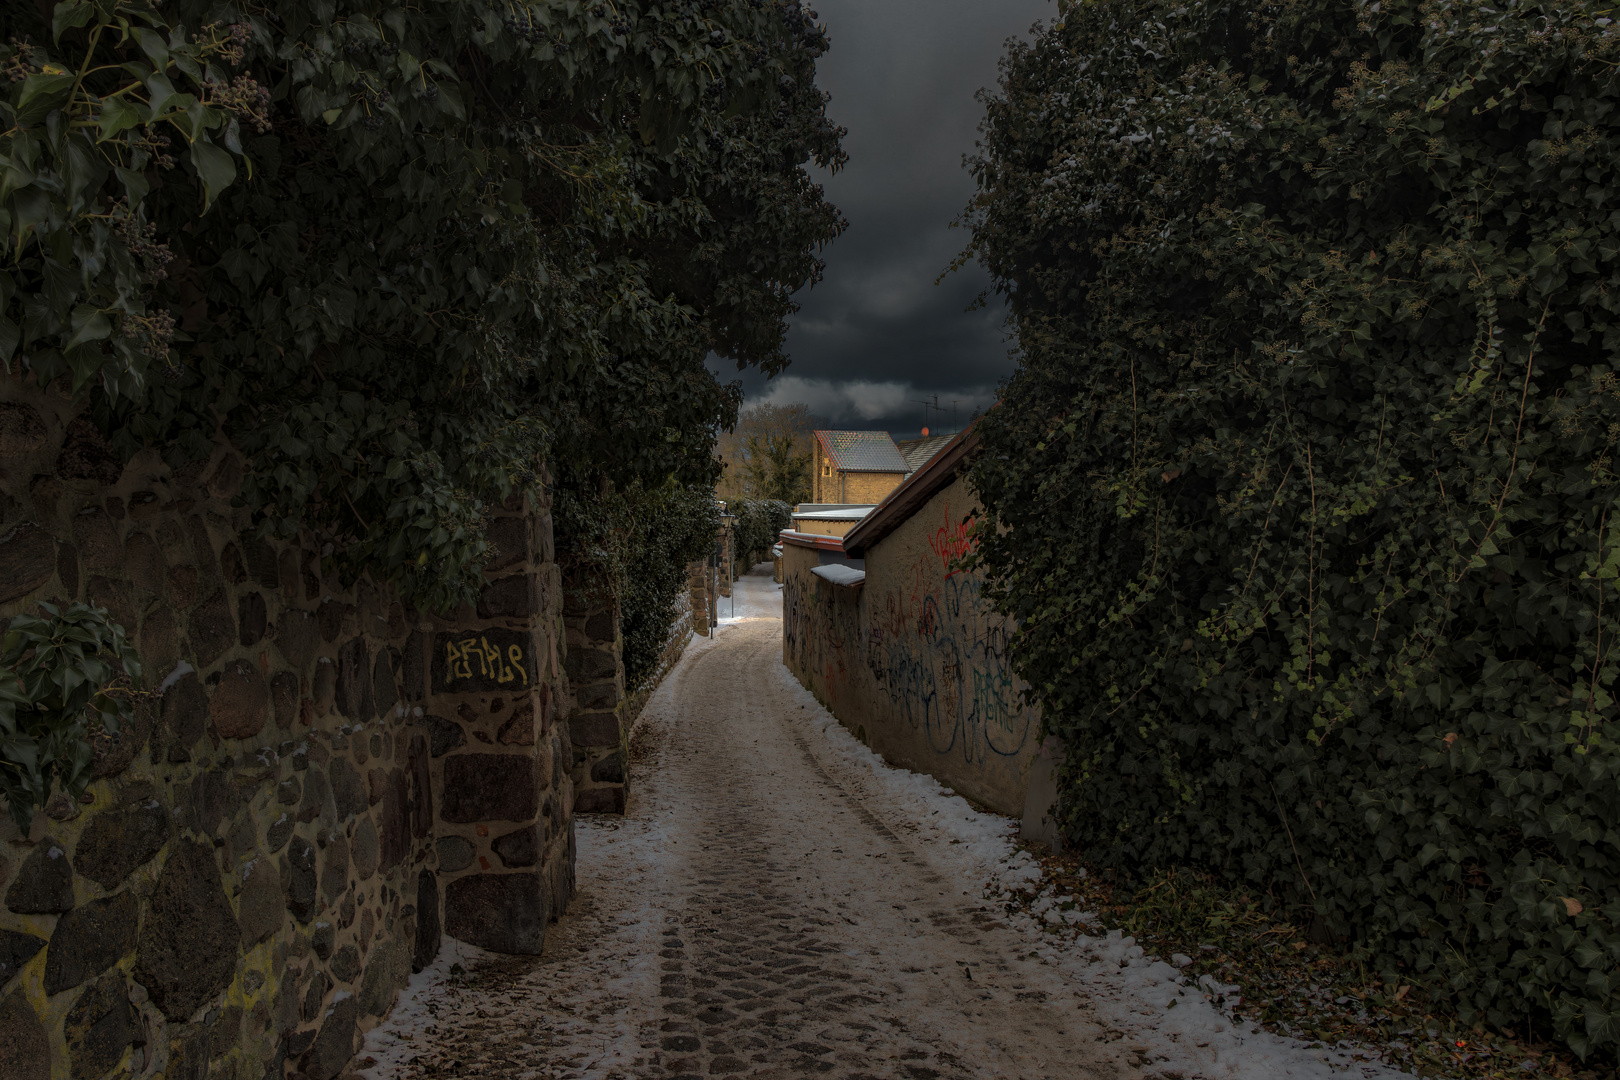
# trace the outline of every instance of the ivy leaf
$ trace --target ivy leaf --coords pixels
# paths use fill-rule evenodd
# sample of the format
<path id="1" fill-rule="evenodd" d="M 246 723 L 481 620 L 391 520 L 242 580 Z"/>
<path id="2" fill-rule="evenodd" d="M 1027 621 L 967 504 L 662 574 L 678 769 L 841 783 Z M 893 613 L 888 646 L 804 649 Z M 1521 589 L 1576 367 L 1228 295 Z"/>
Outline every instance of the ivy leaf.
<path id="1" fill-rule="evenodd" d="M 115 167 L 115 172 L 124 187 L 128 205 L 132 210 L 142 202 L 149 191 L 149 184 L 143 174 L 121 167 Z"/>
<path id="2" fill-rule="evenodd" d="M 236 163 L 226 150 L 212 144 L 198 141 L 191 145 L 191 159 L 204 186 L 204 213 L 208 210 L 221 192 L 236 179 Z"/>
<path id="3" fill-rule="evenodd" d="M 20 341 L 21 333 L 20 329 L 16 323 L 0 312 L 0 363 L 7 363 L 15 352 Z"/>
<path id="4" fill-rule="evenodd" d="M 439 107 L 441 111 L 459 120 L 465 120 L 466 114 L 459 85 L 450 81 L 438 83 L 439 91 Z"/>
<path id="5" fill-rule="evenodd" d="M 45 118 L 48 113 L 66 105 L 75 77 L 71 74 L 40 73 L 29 75 L 23 80 L 16 107 L 15 122 L 18 126 L 27 127 L 36 124 Z"/>
<path id="6" fill-rule="evenodd" d="M 112 329 L 111 324 L 104 313 L 88 305 L 81 305 L 74 310 L 71 318 L 72 332 L 63 345 L 64 351 L 70 351 L 91 343 L 104 340 L 110 337 Z"/>
<path id="7" fill-rule="evenodd" d="M 15 194 L 12 201 L 12 213 L 11 230 L 15 243 L 19 246 L 32 231 L 48 219 L 50 211 L 50 200 L 49 193 L 39 188 L 29 188 Z"/>
<path id="8" fill-rule="evenodd" d="M 114 137 L 120 133 L 144 122 L 143 111 L 140 107 L 121 98 L 105 98 L 101 104 L 101 113 L 98 125 L 99 136 L 97 142 L 103 142 Z"/>
<path id="9" fill-rule="evenodd" d="M 137 27 L 131 31 L 143 51 L 151 60 L 157 72 L 162 73 L 169 64 L 169 49 L 167 41 L 157 31 L 143 27 Z M 156 107 L 154 102 L 154 112 Z"/>
<path id="10" fill-rule="evenodd" d="M 52 18 L 52 30 L 53 40 L 59 41 L 63 32 L 70 28 L 77 28 L 85 26 L 95 13 L 94 5 L 86 0 L 81 0 L 75 3 L 57 3 Z"/>
<path id="11" fill-rule="evenodd" d="M 160 69 L 144 80 L 149 92 L 148 109 L 152 120 L 160 117 L 169 103 L 178 93 L 171 80 Z"/>

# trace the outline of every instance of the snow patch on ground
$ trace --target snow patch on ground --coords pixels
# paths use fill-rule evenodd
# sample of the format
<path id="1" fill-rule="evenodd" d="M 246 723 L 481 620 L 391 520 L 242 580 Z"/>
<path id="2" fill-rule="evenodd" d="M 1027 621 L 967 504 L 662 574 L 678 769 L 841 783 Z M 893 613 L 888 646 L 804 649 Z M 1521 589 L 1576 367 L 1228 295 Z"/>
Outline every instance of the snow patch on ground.
<path id="1" fill-rule="evenodd" d="M 931 776 L 892 766 L 859 741 L 782 665 L 776 674 L 838 761 L 870 777 L 911 816 L 937 859 L 954 865 L 964 884 L 974 883 L 1001 914 L 1010 900 L 1037 895 L 1028 908 L 1000 918 L 1029 942 L 1032 951 L 1084 989 L 1098 1010 L 1098 1020 L 1149 1046 L 1178 1066 L 1212 1076 L 1254 1078 L 1391 1078 L 1411 1075 L 1377 1063 L 1371 1050 L 1356 1048 L 1329 1048 L 1275 1035 L 1225 1016 L 1216 1003 L 1236 1004 L 1237 987 L 1223 986 L 1207 975 L 1193 986 L 1177 967 L 1145 954 L 1143 947 L 1117 929 L 1100 935 L 1086 931 L 1097 915 L 1080 909 L 1072 896 L 1057 895 L 1051 886 L 1041 889 L 1041 869 L 1033 856 L 1016 848 L 1017 822 L 977 810 Z"/>
<path id="2" fill-rule="evenodd" d="M 403 1066 L 420 1051 L 419 1037 L 438 1020 L 428 1006 L 431 1002 L 436 1009 L 445 996 L 445 989 L 474 966 L 497 955 L 474 945 L 444 935 L 436 959 L 421 971 L 412 975 L 384 1022 L 367 1033 L 356 1061 L 374 1058 L 376 1063 L 357 1070 L 357 1075 L 372 1080 L 385 1080 L 399 1075 Z"/>
<path id="3" fill-rule="evenodd" d="M 717 605 L 721 617 L 717 625 L 722 628 L 746 620 L 765 618 L 781 620 L 782 612 L 782 586 L 772 579 L 772 563 L 760 563 L 733 583 L 731 597 L 720 596 Z"/>

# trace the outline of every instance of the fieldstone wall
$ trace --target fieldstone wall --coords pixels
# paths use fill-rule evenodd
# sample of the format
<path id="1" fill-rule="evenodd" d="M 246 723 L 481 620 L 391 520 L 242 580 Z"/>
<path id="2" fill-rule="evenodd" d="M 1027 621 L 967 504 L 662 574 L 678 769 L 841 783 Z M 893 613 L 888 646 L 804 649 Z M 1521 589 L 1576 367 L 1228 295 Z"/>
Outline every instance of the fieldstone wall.
<path id="1" fill-rule="evenodd" d="M 574 811 L 581 813 L 624 813 L 627 796 L 627 715 L 619 603 L 610 582 L 589 565 L 570 564 L 565 581 L 562 622 L 565 628 L 566 653 L 565 668 L 575 707 L 569 720 L 573 741 L 572 777 Z"/>
<path id="2" fill-rule="evenodd" d="M 444 930 L 455 938 L 506 953 L 540 954 L 547 925 L 566 910 L 575 882 L 574 793 L 568 765 L 573 754 L 567 723 L 559 723 L 559 705 L 567 701 L 567 685 L 560 670 L 558 604 L 563 588 L 552 548 L 549 506 L 506 509 L 490 527 L 499 554 L 485 569 L 490 579 L 475 611 L 464 611 L 452 620 L 431 620 L 406 643 L 411 657 L 425 648 L 429 694 L 420 709 L 429 732 L 437 815 L 437 871 L 444 892 Z"/>
<path id="3" fill-rule="evenodd" d="M 719 599 L 731 597 L 732 580 L 727 568 L 731 566 L 733 531 L 723 526 L 716 532 L 714 550 L 719 563 L 712 566 L 709 557 L 688 564 L 688 592 L 691 611 L 691 628 L 694 635 L 706 636 L 725 610 L 719 603 Z M 746 573 L 748 567 L 734 567 L 736 574 Z"/>
<path id="4" fill-rule="evenodd" d="M 690 617 L 692 632 L 698 636 L 706 636 L 716 621 L 714 586 L 709 565 L 706 561 L 697 561 L 688 565 L 688 593 L 691 613 Z"/>
<path id="5" fill-rule="evenodd" d="M 441 927 L 479 941 L 479 928 L 527 911 L 530 923 L 491 944 L 525 952 L 569 898 L 573 860 L 567 783 L 542 763 L 567 758 L 566 728 L 552 710 L 561 676 L 553 657 L 555 578 L 546 508 L 511 508 L 498 526 L 520 553 L 475 610 L 445 621 L 424 618 L 366 579 L 346 587 L 325 571 L 314 537 L 273 544 L 251 538 L 243 514 L 229 505 L 243 474 L 240 460 L 223 441 L 209 461 L 175 471 L 150 454 L 121 466 L 67 394 L 0 377 L 0 622 L 42 600 L 102 603 L 130 633 L 148 671 L 135 722 L 98 747 L 93 782 L 78 803 L 58 795 L 25 838 L 0 815 L 0 1075 L 9 1080 L 64 1078 L 337 1076 L 410 974 L 437 954 Z M 441 691 L 431 665 L 471 628 L 526 669 L 531 686 Z M 488 851 L 506 858 L 496 874 L 483 873 Z"/>

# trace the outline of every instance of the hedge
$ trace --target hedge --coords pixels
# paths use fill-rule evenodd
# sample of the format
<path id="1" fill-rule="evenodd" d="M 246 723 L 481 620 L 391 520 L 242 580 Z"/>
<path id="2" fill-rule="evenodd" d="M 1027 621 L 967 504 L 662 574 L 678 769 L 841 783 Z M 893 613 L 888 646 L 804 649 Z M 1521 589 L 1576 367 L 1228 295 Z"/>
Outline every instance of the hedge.
<path id="1" fill-rule="evenodd" d="M 728 509 L 736 518 L 733 541 L 735 573 L 739 576 L 746 573 L 757 563 L 770 560 L 771 549 L 777 542 L 780 531 L 791 527 L 791 507 L 785 502 L 768 499 L 750 499 L 733 502 Z"/>
<path id="2" fill-rule="evenodd" d="M 420 608 L 446 610 L 479 595 L 490 509 L 563 467 L 604 471 L 617 486 L 713 483 L 715 431 L 734 423 L 740 394 L 705 370 L 710 355 L 775 374 L 787 363 L 783 342 L 795 292 L 820 276 L 819 249 L 843 228 L 805 164 L 837 169 L 845 159 L 814 70 L 828 37 L 797 0 L 473 0 L 422 4 L 391 0 L 69 0 L 0 5 L 0 227 L 9 253 L 0 267 L 0 364 L 84 393 L 91 415 L 125 460 L 150 447 L 175 466 L 208 457 L 221 430 L 246 457 L 242 500 L 258 530 L 286 537 L 313 531 L 340 577 L 388 580 Z"/>
<path id="3" fill-rule="evenodd" d="M 686 587 L 689 563 L 710 557 L 719 528 L 719 510 L 708 485 L 684 485 L 671 478 L 658 486 L 636 484 L 620 490 L 597 475 L 562 468 L 555 485 L 554 520 L 558 550 L 568 552 L 565 575 L 579 574 L 581 583 L 596 574 L 611 587 L 620 604 L 620 627 L 626 691 L 633 694 L 657 673 L 676 612 L 676 602 Z"/>
<path id="4" fill-rule="evenodd" d="M 1022 363 L 982 426 L 980 555 L 1003 609 L 1019 622 L 1010 655 L 1069 754 L 1060 774 L 1064 828 L 1089 858 L 1127 876 L 1188 864 L 1267 892 L 1277 905 L 1345 940 L 1388 979 L 1417 984 L 1471 1022 L 1547 1025 L 1580 1054 L 1612 1054 L 1620 1034 L 1620 744 L 1610 738 L 1620 616 L 1620 482 L 1613 458 L 1620 420 L 1616 89 L 1620 39 L 1609 9 L 1594 3 L 1173 3 L 1100 0 L 1060 5 L 1060 20 L 1011 50 L 988 110 L 973 217 L 975 248 L 1012 304 Z"/>

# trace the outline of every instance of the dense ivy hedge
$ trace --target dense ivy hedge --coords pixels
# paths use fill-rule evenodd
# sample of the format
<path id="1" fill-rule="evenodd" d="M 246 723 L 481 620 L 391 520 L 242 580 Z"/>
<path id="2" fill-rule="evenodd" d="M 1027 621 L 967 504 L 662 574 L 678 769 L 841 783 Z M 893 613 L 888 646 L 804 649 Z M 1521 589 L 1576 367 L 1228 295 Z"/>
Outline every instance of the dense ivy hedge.
<path id="1" fill-rule="evenodd" d="M 425 606 L 444 607 L 474 595 L 486 556 L 485 509 L 536 481 L 541 460 L 585 462 L 623 484 L 712 481 L 714 429 L 734 420 L 738 395 L 704 370 L 708 353 L 776 371 L 792 293 L 820 275 L 816 250 L 843 226 L 802 163 L 841 164 L 840 131 L 827 121 L 813 66 L 827 38 L 797 0 L 495 0 L 419 4 L 380 0 L 287 0 L 268 5 L 215 0 L 40 0 L 0 4 L 0 234 L 0 361 L 92 392 L 94 416 L 126 455 L 153 444 L 176 464 L 206 455 L 220 427 L 249 455 L 244 500 L 267 533 L 315 529 L 343 573 L 389 578 Z"/>
<path id="2" fill-rule="evenodd" d="M 786 502 L 770 499 L 745 499 L 732 502 L 727 509 L 736 517 L 733 542 L 735 571 L 740 577 L 756 564 L 771 559 L 770 550 L 777 541 L 780 532 L 791 527 L 791 508 Z"/>
<path id="3" fill-rule="evenodd" d="M 719 512 L 710 487 L 681 487 L 671 484 L 638 500 L 637 515 L 630 537 L 625 586 L 622 592 L 621 626 L 627 692 L 635 693 L 658 671 L 658 663 L 669 640 L 677 600 L 686 590 L 688 564 L 708 556 L 719 527 Z"/>
<path id="4" fill-rule="evenodd" d="M 680 595 L 686 590 L 688 564 L 711 557 L 720 525 L 719 506 L 707 484 L 683 485 L 671 479 L 656 487 L 638 483 L 619 490 L 598 474 L 565 469 L 555 486 L 554 523 L 557 546 L 564 554 L 564 573 L 575 585 L 601 581 L 618 597 L 626 691 L 633 694 L 655 675 L 670 634 Z"/>
<path id="5" fill-rule="evenodd" d="M 1417 983 L 1473 1021 L 1548 1024 L 1579 1053 L 1613 1053 L 1620 1031 L 1620 748 L 1612 693 L 1620 638 L 1620 481 L 1613 456 L 1620 429 L 1617 69 L 1620 34 L 1605 4 L 1467 0 L 1255 3 L 1094 0 L 1060 5 L 1060 20 L 1010 52 L 986 122 L 973 243 L 1011 300 L 1023 362 L 983 424 L 981 558 L 1019 627 L 1011 655 L 1069 754 L 1062 773 L 1065 828 L 1090 857 L 1127 873 L 1191 862 L 1251 884 L 1362 948 L 1387 978 Z"/>

